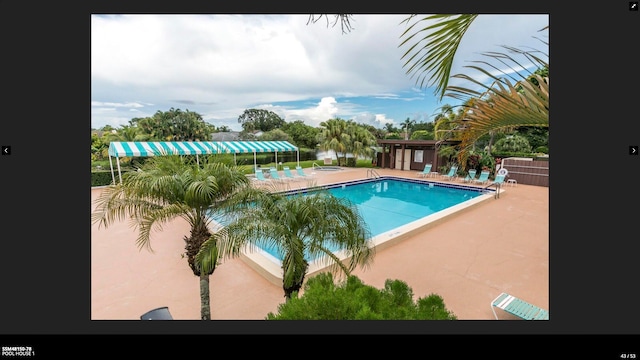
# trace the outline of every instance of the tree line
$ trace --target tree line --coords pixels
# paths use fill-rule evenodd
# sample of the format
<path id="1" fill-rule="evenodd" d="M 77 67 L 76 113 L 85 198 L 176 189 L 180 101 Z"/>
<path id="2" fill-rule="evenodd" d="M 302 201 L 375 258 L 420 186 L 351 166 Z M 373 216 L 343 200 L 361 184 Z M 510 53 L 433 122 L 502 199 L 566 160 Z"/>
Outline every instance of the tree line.
<path id="1" fill-rule="evenodd" d="M 238 134 L 239 140 L 288 141 L 300 148 L 330 150 L 335 151 L 341 164 L 346 161 L 346 154 L 370 156 L 375 152 L 371 148 L 377 146 L 376 139 L 399 138 L 401 130 L 412 132 L 424 139 L 433 139 L 434 123 L 420 123 L 407 119 L 400 129 L 388 122 L 383 128 L 339 118 L 329 119 L 316 127 L 305 124 L 302 120 L 287 122 L 274 112 L 262 109 L 247 109 L 237 119 L 243 130 Z M 209 141 L 214 133 L 232 131 L 226 126 L 217 127 L 203 120 L 201 115 L 194 111 L 171 108 L 167 111 L 158 111 L 151 117 L 130 119 L 129 124 L 114 128 L 109 125 L 99 129 L 92 129 L 91 152 L 93 160 L 103 160 L 108 158 L 108 146 L 111 141 Z"/>

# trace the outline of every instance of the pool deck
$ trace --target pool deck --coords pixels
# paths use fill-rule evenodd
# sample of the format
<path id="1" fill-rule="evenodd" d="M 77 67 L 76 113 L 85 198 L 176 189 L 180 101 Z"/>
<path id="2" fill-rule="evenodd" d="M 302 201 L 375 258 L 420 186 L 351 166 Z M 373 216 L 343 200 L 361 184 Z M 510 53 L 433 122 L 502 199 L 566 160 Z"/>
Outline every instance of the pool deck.
<path id="1" fill-rule="evenodd" d="M 504 186 L 499 198 L 489 200 L 456 214 L 426 229 L 413 232 L 402 240 L 376 252 L 373 265 L 366 269 L 358 269 L 354 273 L 367 284 L 383 289 L 386 278 L 404 280 L 412 289 L 416 298 L 435 293 L 443 297 L 446 306 L 461 320 L 494 320 L 490 302 L 503 291 L 549 310 L 549 188 L 519 184 L 515 187 Z M 91 320 L 138 320 L 140 315 L 156 307 L 167 306 L 175 320 L 198 320 L 200 315 L 199 282 L 181 256 L 184 249 L 183 237 L 189 233 L 189 226 L 180 218 L 163 227 L 162 232 L 153 232 L 151 242 L 154 252 L 138 249 L 135 244 L 137 233 L 124 221 L 106 229 L 91 225 Z M 210 278 L 212 320 L 263 320 L 268 312 L 276 312 L 278 305 L 284 301 L 282 288 L 267 280 L 241 259 L 231 259 L 220 265 Z M 317 171 L 312 179 L 314 184 L 321 185 L 366 178 L 368 169 L 345 169 L 337 171 Z M 375 169 L 380 174 L 422 180 L 417 171 Z M 91 210 L 94 200 L 102 189 L 91 188 Z M 306 181 L 296 181 L 288 186 L 301 187 L 309 185 Z M 501 319 L 510 317 L 499 312 Z M 427 179 L 452 183 L 436 178 Z M 311 174 L 311 169 L 305 169 L 306 173 Z"/>

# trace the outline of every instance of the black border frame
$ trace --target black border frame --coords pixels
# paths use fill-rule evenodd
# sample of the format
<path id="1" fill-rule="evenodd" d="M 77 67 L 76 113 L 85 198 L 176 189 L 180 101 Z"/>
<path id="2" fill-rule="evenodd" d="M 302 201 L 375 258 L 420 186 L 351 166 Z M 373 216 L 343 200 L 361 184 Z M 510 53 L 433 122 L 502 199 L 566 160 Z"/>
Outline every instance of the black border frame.
<path id="1" fill-rule="evenodd" d="M 367 5 L 364 12 L 357 5 L 322 3 L 321 10 L 303 3 L 280 5 L 266 2 L 248 5 L 191 1 L 167 3 L 150 2 L 102 1 L 64 6 L 59 3 L 32 4 L 10 0 L 0 0 L 0 35 L 3 62 L 4 116 L 0 130 L 0 144 L 12 146 L 12 155 L 0 157 L 1 208 L 0 247 L 0 282 L 3 294 L 0 309 L 0 344 L 33 342 L 44 344 L 46 350 L 49 342 L 72 342 L 58 335 L 156 334 L 223 335 L 388 335 L 427 335 L 438 342 L 444 335 L 544 335 L 567 335 L 587 335 L 569 343 L 577 354 L 594 354 L 576 348 L 580 345 L 605 346 L 592 335 L 608 335 L 621 343 L 610 352 L 638 351 L 638 345 L 626 342 L 629 338 L 638 343 L 640 316 L 637 310 L 637 276 L 640 272 L 637 232 L 637 198 L 635 190 L 640 176 L 640 157 L 628 155 L 628 147 L 640 143 L 639 125 L 634 107 L 638 93 L 632 86 L 638 81 L 636 39 L 640 23 L 639 12 L 629 12 L 627 1 L 571 6 L 549 1 L 524 2 L 486 1 L 476 3 L 448 2 Z M 550 295 L 551 321 L 539 322 L 458 321 L 454 322 L 347 322 L 185 321 L 159 322 L 90 320 L 90 257 L 88 195 L 89 176 L 87 151 L 90 110 L 90 14 L 95 13 L 336 13 L 350 13 L 515 13 L 548 13 L 553 26 L 550 47 L 553 54 L 555 95 L 550 120 L 552 176 L 550 183 Z M 483 339 L 487 353 L 495 353 L 491 339 Z M 125 341 L 120 337 L 101 337 L 96 341 Z"/>

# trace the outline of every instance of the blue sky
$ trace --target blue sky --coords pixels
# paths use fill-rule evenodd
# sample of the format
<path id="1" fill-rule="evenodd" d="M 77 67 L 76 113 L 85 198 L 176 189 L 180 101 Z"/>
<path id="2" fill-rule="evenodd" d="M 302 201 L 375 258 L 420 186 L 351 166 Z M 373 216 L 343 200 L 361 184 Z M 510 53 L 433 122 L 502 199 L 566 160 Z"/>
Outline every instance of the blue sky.
<path id="1" fill-rule="evenodd" d="M 317 126 L 323 121 L 338 117 L 372 125 L 381 128 L 388 122 L 398 125 L 407 118 L 418 121 L 431 121 L 443 104 L 457 105 L 455 99 L 445 97 L 440 103 L 430 88 L 418 88 L 415 79 L 404 73 L 402 55 L 408 48 L 400 46 L 402 33 L 407 27 L 400 22 L 409 15 L 354 15 L 352 32 L 343 34 L 338 26 L 329 28 L 324 20 L 308 25 L 308 15 L 155 15 L 93 15 L 91 33 L 91 128 L 100 128 L 106 125 L 117 127 L 128 124 L 132 118 L 151 116 L 158 111 L 166 111 L 173 107 L 200 113 L 206 122 L 219 126 L 225 125 L 233 130 L 241 130 L 237 119 L 246 109 L 255 108 L 271 110 L 287 121 L 303 120 L 308 125 Z M 537 32 L 549 24 L 549 15 L 480 15 L 466 34 L 457 54 L 452 74 L 469 73 L 464 67 L 471 64 L 469 60 L 484 60 L 480 53 L 491 51 L 505 52 L 501 45 L 541 50 L 548 55 L 548 49 L 540 40 L 549 41 L 548 32 Z"/>

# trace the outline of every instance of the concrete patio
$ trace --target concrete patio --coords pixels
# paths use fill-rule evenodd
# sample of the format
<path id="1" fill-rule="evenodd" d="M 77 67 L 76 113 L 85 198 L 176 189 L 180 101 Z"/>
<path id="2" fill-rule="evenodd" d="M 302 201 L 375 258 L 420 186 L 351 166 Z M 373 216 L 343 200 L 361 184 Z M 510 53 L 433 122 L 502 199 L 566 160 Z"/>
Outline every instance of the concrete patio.
<path id="1" fill-rule="evenodd" d="M 412 288 L 416 298 L 435 293 L 443 297 L 447 308 L 461 320 L 494 320 L 489 302 L 502 292 L 507 292 L 542 308 L 549 310 L 549 188 L 519 184 L 515 187 L 503 186 L 504 191 L 498 199 L 492 199 L 467 210 L 452 215 L 442 222 L 377 252 L 372 267 L 365 270 L 358 269 L 353 273 L 369 285 L 382 288 L 386 279 L 401 279 Z M 184 237 L 190 230 L 184 221 L 176 220 L 151 237 L 152 252 L 138 249 L 135 242 L 137 234 L 127 223 L 118 223 L 106 229 L 91 225 L 91 320 L 138 320 L 142 314 L 153 308 L 167 306 L 175 320 L 198 320 L 200 316 L 199 282 L 181 256 L 184 251 Z M 210 278 L 211 310 L 213 320 L 263 320 L 269 312 L 276 312 L 278 305 L 284 301 L 282 288 L 271 283 L 240 259 L 231 259 L 219 266 Z M 315 182 L 319 185 L 368 177 L 366 168 L 345 168 L 338 171 L 316 171 Z M 379 174 L 419 179 L 416 171 L 376 169 Z M 101 189 L 91 188 L 91 210 Z M 510 318 L 505 314 L 499 313 L 500 318 Z"/>

